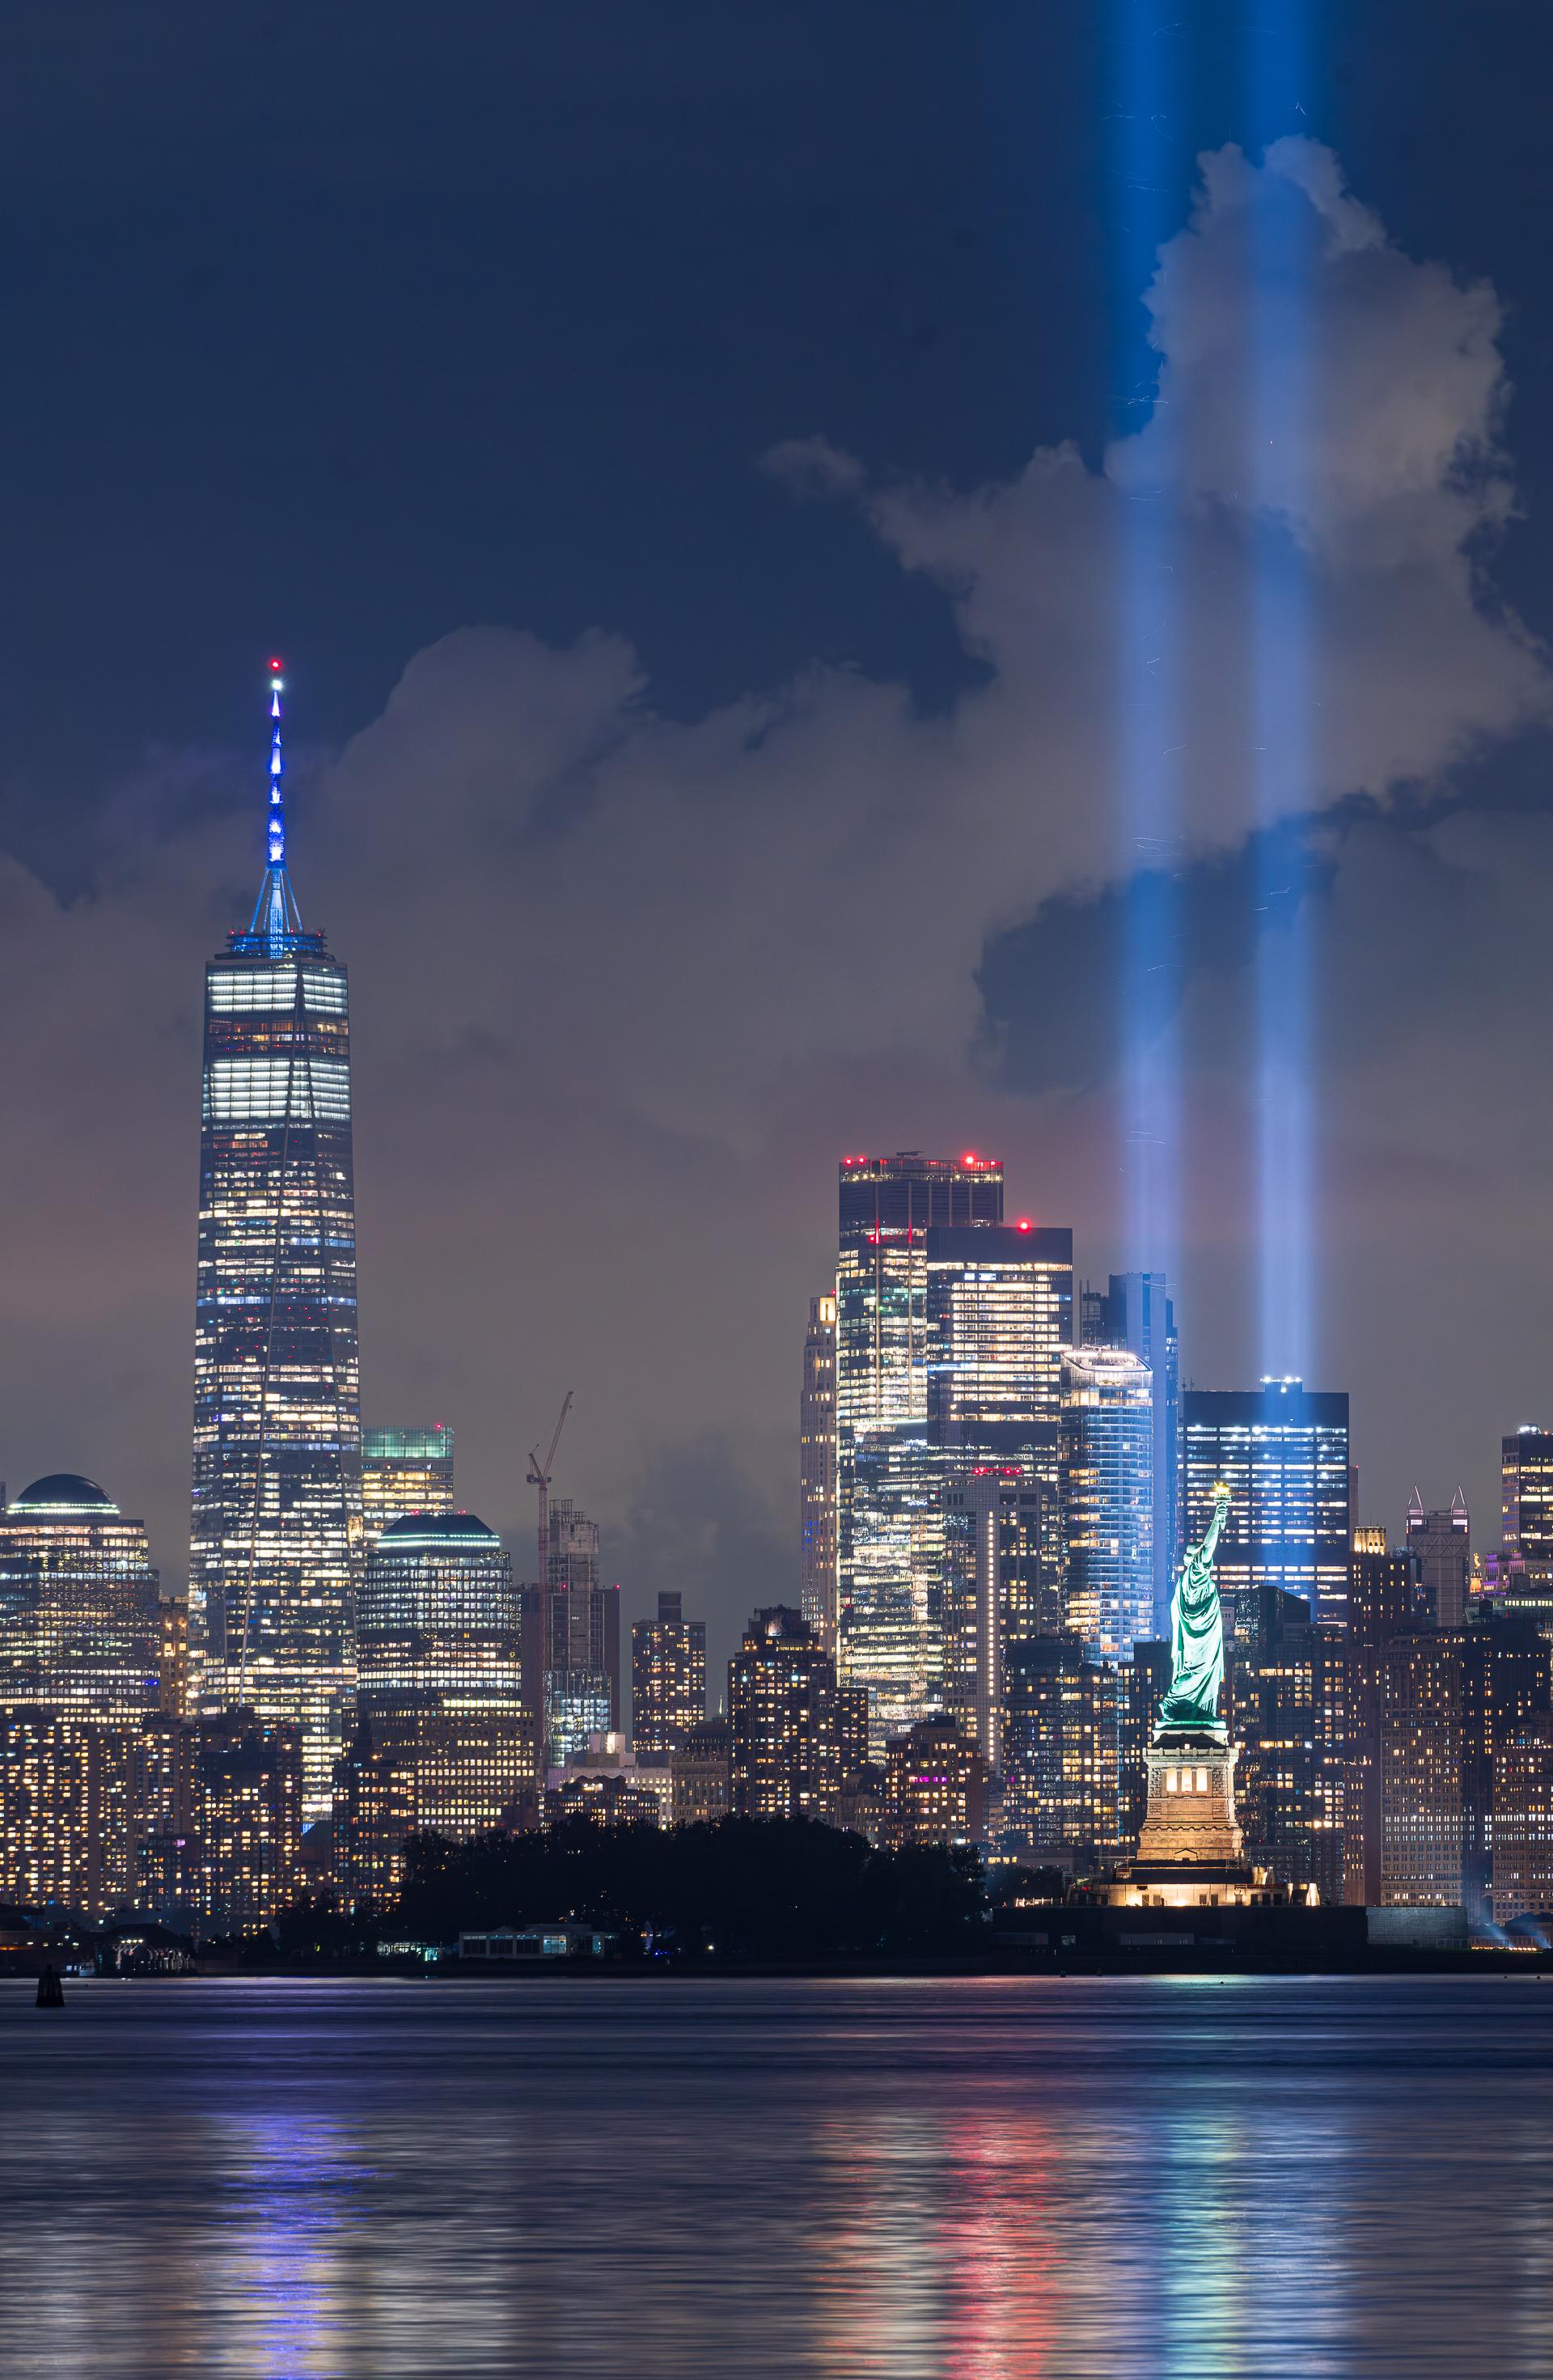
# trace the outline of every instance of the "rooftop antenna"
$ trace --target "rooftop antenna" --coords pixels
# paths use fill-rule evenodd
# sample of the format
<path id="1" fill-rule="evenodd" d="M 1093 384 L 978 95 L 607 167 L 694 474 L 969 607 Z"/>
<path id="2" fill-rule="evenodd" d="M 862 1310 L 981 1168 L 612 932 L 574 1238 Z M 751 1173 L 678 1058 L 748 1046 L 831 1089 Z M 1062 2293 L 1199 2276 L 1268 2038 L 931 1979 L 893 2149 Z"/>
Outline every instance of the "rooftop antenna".
<path id="1" fill-rule="evenodd" d="M 282 724 L 283 663 L 278 656 L 272 656 L 269 663 L 270 717 L 272 728 L 268 770 L 268 793 L 266 832 L 266 868 L 249 931 L 273 946 L 301 931 L 301 920 L 286 869 Z"/>

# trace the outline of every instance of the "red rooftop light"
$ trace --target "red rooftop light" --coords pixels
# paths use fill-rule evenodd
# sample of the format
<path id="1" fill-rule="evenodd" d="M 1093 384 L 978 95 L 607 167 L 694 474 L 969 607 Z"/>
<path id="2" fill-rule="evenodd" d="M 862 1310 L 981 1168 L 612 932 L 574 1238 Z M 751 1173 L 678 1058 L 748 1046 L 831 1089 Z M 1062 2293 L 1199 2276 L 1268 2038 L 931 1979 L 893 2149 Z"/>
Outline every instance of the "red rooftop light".
<path id="1" fill-rule="evenodd" d="M 1028 1232 L 1033 1228 L 1031 1221 L 1027 1219 L 1019 1219 L 1016 1227 L 1020 1232 Z"/>

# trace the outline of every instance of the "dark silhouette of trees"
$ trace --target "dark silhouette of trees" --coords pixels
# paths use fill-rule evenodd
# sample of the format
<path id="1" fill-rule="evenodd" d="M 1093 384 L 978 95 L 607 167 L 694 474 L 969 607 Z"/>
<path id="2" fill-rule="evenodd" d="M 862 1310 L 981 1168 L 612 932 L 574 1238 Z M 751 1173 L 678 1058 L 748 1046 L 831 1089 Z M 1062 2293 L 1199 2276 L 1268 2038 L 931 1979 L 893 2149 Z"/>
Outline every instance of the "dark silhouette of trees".
<path id="1" fill-rule="evenodd" d="M 429 1835 L 412 1839 L 393 1929 L 407 1936 L 451 1940 L 458 1932 L 572 1918 L 621 1933 L 625 1948 L 644 1939 L 686 1959 L 757 1960 L 950 1950 L 971 1946 L 983 1932 L 986 1900 L 979 1861 L 975 1852 L 925 1845 L 892 1853 L 872 1851 L 863 1839 L 809 1820 L 731 1818 L 667 1831 L 641 1824 L 610 1828 L 578 1816 L 540 1833 L 489 1834 L 460 1844 Z"/>

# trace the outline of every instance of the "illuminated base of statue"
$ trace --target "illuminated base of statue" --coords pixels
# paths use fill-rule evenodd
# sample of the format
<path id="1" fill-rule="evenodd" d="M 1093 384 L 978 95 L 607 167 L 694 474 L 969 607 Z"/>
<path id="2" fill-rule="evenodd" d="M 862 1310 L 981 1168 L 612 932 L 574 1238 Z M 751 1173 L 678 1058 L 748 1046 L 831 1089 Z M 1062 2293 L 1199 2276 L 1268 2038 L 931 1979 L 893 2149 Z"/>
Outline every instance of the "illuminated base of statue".
<path id="1" fill-rule="evenodd" d="M 1244 1862 L 1244 1839 L 1234 1813 L 1233 1773 L 1239 1747 L 1228 1741 L 1227 1730 L 1162 1730 L 1147 1750 L 1147 1812 L 1138 1844 L 1141 1864 L 1232 1864 Z"/>
<path id="2" fill-rule="evenodd" d="M 1162 1729 L 1147 1752 L 1147 1798 L 1137 1858 L 1108 1891 L 1112 1905 L 1175 1908 L 1249 1904 L 1284 1896 L 1244 1859 L 1243 1835 L 1234 1813 L 1233 1773 L 1239 1747 L 1230 1742 L 1226 1729 Z"/>

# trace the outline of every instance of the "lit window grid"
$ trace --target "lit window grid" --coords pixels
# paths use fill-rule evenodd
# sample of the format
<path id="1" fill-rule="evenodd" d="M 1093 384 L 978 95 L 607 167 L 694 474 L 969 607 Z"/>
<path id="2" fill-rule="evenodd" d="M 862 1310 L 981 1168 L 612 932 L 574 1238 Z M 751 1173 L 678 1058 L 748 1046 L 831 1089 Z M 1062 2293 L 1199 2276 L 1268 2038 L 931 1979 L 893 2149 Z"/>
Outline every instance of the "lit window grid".
<path id="1" fill-rule="evenodd" d="M 837 1700 L 833 1668 L 817 1642 L 747 1636 L 729 1668 L 729 1718 L 732 1752 L 731 1791 L 734 1809 L 757 1817 L 825 1816 L 840 1786 Z"/>
<path id="2" fill-rule="evenodd" d="M 413 1541 L 394 1537 L 378 1543 L 367 1561 L 356 1611 L 358 1687 L 363 1709 L 384 1711 L 437 1703 L 468 1711 L 516 1709 L 522 1702 L 520 1609 L 510 1559 L 496 1538 L 441 1538 L 430 1535 Z"/>
<path id="3" fill-rule="evenodd" d="M 368 1551 L 392 1521 L 419 1513 L 449 1513 L 454 1504 L 453 1432 L 444 1429 L 433 1431 L 382 1430 L 365 1431 L 362 1438 L 361 1477 L 363 1536 Z"/>
<path id="4" fill-rule="evenodd" d="M 1013 1658 L 1005 1682 L 1002 1841 L 1016 1854 L 1062 1849 L 1101 1856 L 1115 1850 L 1121 1840 L 1121 1706 L 1118 1671 L 1110 1665 L 1088 1660 L 1079 1648 L 1047 1640 L 1042 1658 Z"/>
<path id="5" fill-rule="evenodd" d="M 837 1542 L 836 1349 L 836 1301 L 833 1295 L 812 1299 L 810 1323 L 806 1339 L 800 1415 L 800 1607 L 806 1621 L 826 1646 L 833 1645 L 835 1626 Z"/>
<path id="6" fill-rule="evenodd" d="M 1459 1906 L 1462 1900 L 1463 1876 L 1462 1682 L 1460 1647 L 1450 1639 L 1398 1639 L 1386 1648 L 1382 1670 L 1380 1807 L 1381 1818 L 1381 1900 L 1389 1905 Z"/>
<path id="7" fill-rule="evenodd" d="M 131 1872 L 129 1735 L 115 1727 L 35 1708 L 0 1712 L 0 1899 L 28 1907 L 63 1906 L 99 1920 L 127 1895 Z"/>
<path id="8" fill-rule="evenodd" d="M 353 1197 L 347 1099 L 345 1113 L 256 1128 L 207 1114 L 202 1141 L 197 1321 L 194 1524 L 190 1580 L 191 1622 L 199 1633 L 196 1687 L 204 1699 L 257 1699 L 241 1657 L 242 1609 L 253 1564 L 249 1665 L 268 1717 L 309 1714 L 306 1755 L 309 1815 L 325 1814 L 352 1682 L 347 1618 L 360 1530 Z M 308 1021 L 207 1004 L 206 1073 L 236 1063 L 274 1064 L 283 1036 L 293 1044 L 283 1059 L 301 1094 L 310 1086 L 313 1064 L 346 1065 L 345 972 L 327 961 L 301 968 Z M 254 1479 L 261 1470 L 260 1402 L 267 1353 L 272 1366 L 262 1439 L 264 1491 L 255 1514 Z M 228 986 L 245 965 L 238 959 L 212 966 L 208 983 Z"/>
<path id="9" fill-rule="evenodd" d="M 1001 1264 L 978 1263 L 962 1259 L 937 1259 L 928 1266 L 929 1406 L 944 1434 L 965 1426 L 1056 1418 L 1060 1404 L 1062 1366 L 1072 1337 L 1073 1265 L 1045 1260 Z"/>
<path id="10" fill-rule="evenodd" d="M 632 1737 L 638 1750 L 667 1753 L 676 1749 L 685 1733 L 706 1717 L 706 1660 L 704 1623 L 681 1620 L 637 1622 L 632 1630 Z"/>
<path id="11" fill-rule="evenodd" d="M 1529 1567 L 1544 1572 L 1553 1566 L 1553 1433 L 1526 1430 L 1505 1438 L 1502 1442 L 1502 1522 L 1505 1550 L 1521 1558 Z"/>
<path id="12" fill-rule="evenodd" d="M 1312 1423 L 1189 1423 L 1185 1426 L 1184 1490 L 1187 1542 L 1199 1542 L 1212 1516 L 1214 1485 L 1221 1479 L 1231 1488 L 1232 1502 L 1215 1563 L 1220 1592 L 1231 1597 L 1271 1584 L 1305 1597 L 1317 1619 L 1341 1621 L 1346 1616 L 1349 1557 L 1349 1435 L 1345 1427 Z"/>
<path id="13" fill-rule="evenodd" d="M 869 1757 L 882 1762 L 886 1740 L 941 1706 L 946 1678 L 943 1617 L 944 1524 L 942 1485 L 947 1457 L 916 1429 L 870 1436 L 854 1461 L 854 1492 L 843 1521 L 845 1559 L 837 1623 L 836 1667 L 842 1683 L 867 1688 L 869 1701 Z"/>
<path id="14" fill-rule="evenodd" d="M 14 1512 L 0 1513 L 0 1706 L 35 1705 L 66 1715 L 132 1728 L 158 1701 L 162 1631 L 160 1597 L 145 1530 L 140 1522 L 96 1515 L 51 1516 Z"/>
<path id="15" fill-rule="evenodd" d="M 1066 1629 L 1086 1643 L 1093 1658 L 1122 1660 L 1130 1658 L 1134 1643 L 1153 1633 L 1154 1564 L 1154 1465 L 1152 1379 L 1146 1366 L 1098 1349 L 1066 1365 L 1060 1433 L 1062 1516 L 1064 1542 L 1064 1607 Z"/>

